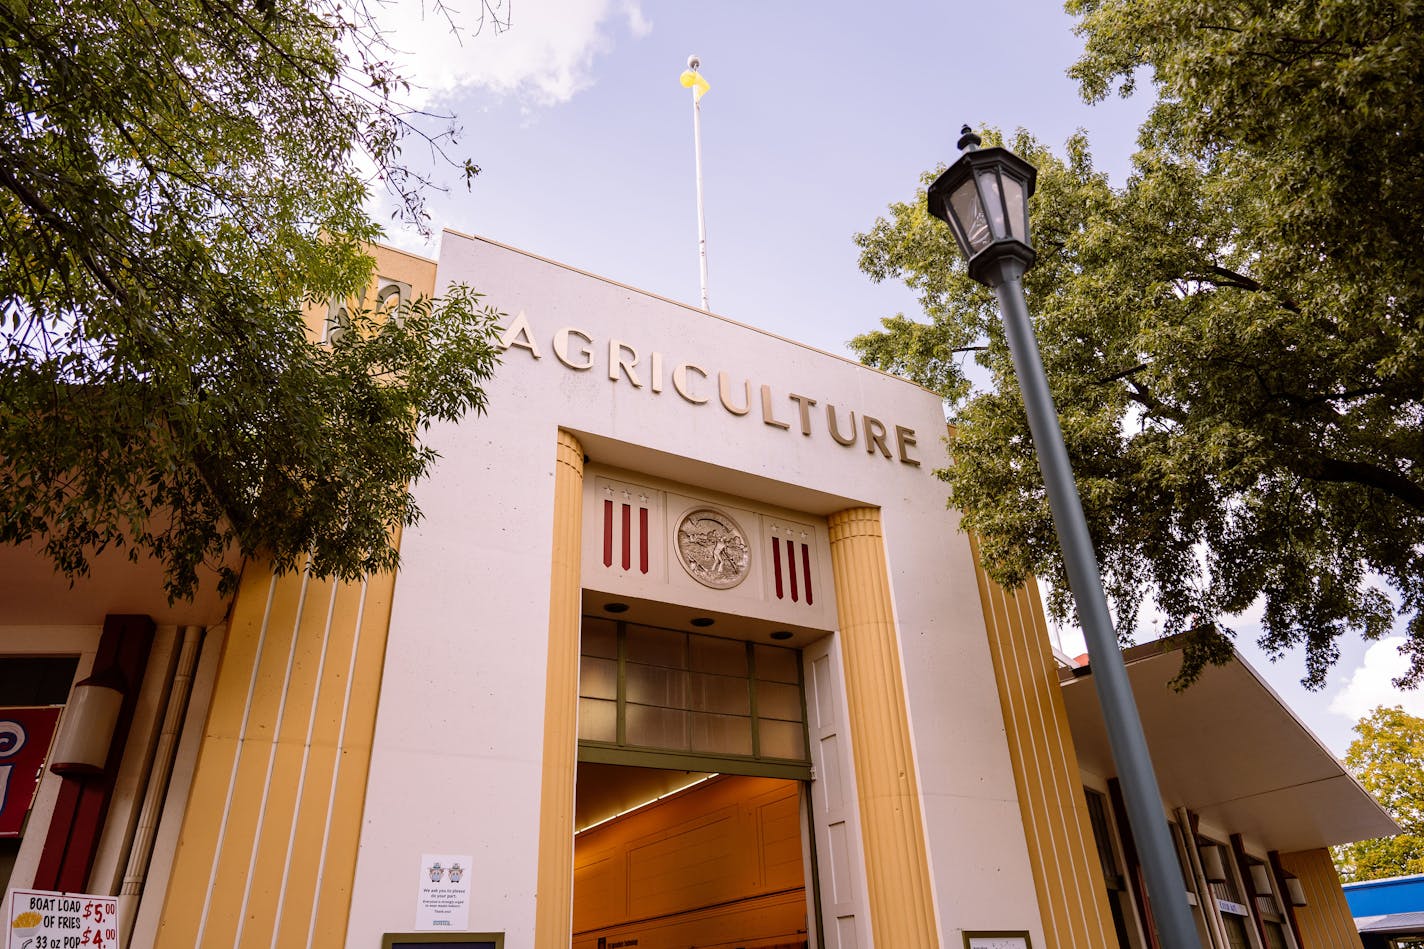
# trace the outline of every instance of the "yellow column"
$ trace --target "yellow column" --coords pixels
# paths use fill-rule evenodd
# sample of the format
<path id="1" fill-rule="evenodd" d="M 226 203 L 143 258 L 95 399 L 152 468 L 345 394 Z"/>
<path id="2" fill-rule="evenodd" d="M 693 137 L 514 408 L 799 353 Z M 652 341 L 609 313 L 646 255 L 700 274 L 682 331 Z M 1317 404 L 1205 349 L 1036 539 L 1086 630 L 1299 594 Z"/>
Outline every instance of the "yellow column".
<path id="1" fill-rule="evenodd" d="M 344 945 L 395 576 L 387 572 L 362 582 L 315 581 L 303 572 L 277 576 L 264 564 L 248 564 L 234 605 L 156 939 L 158 949 L 339 946 Z"/>
<path id="2" fill-rule="evenodd" d="M 583 459 L 582 447 L 570 433 L 558 431 L 554 492 L 550 611 L 546 686 L 536 908 L 535 945 L 538 949 L 569 949 L 572 933 L 572 909 L 574 778 L 577 760 L 577 699 L 581 588 L 580 579 Z"/>
<path id="3" fill-rule="evenodd" d="M 281 949 L 343 946 L 345 942 L 396 576 L 387 572 L 355 582 L 314 581 L 303 571 L 274 576 L 270 564 L 254 561 L 246 565 L 233 607 L 155 941 L 158 949 Z M 408 284 L 415 295 L 433 294 L 436 263 L 392 249 L 372 246 L 377 274 Z M 317 339 L 327 311 L 313 306 L 306 315 Z M 367 290 L 366 303 L 374 304 L 375 282 Z M 399 547 L 398 527 L 391 542 Z"/>
<path id="4" fill-rule="evenodd" d="M 1073 741 L 1048 640 L 1046 624 L 1036 585 L 1031 580 L 1023 590 L 1011 593 L 989 579 L 979 564 L 978 539 L 970 536 L 985 622 L 1040 913 L 1049 944 L 1062 949 L 1092 949 L 1116 944 L 1102 870 L 1086 808 Z"/>
<path id="5" fill-rule="evenodd" d="M 931 948 L 939 945 L 921 811 L 910 741 L 897 632 L 893 612 L 879 511 L 874 508 L 853 508 L 831 515 L 828 524 L 845 675 L 850 733 L 852 738 L 866 868 L 871 926 L 875 946 L 899 949 Z"/>
<path id="6" fill-rule="evenodd" d="M 1281 869 L 1298 877 L 1306 898 L 1306 906 L 1294 907 L 1294 917 L 1304 949 L 1327 947 L 1334 949 L 1360 949 L 1361 940 L 1328 850 L 1321 848 L 1311 850 L 1279 854 Z"/>

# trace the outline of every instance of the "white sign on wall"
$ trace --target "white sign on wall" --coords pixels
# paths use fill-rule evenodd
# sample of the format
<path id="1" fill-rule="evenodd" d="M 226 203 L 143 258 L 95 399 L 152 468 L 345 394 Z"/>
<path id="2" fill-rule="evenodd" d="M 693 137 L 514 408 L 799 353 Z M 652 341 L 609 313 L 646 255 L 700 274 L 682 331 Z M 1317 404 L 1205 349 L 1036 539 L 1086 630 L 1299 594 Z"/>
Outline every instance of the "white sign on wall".
<path id="1" fill-rule="evenodd" d="M 13 890 L 8 917 L 8 949 L 119 949 L 117 906 L 117 899 L 109 896 L 26 890 Z"/>
<path id="2" fill-rule="evenodd" d="M 470 855 L 423 854 L 421 858 L 415 928 L 419 930 L 429 929 L 461 931 L 468 930 L 470 885 L 470 871 L 473 861 Z"/>
<path id="3" fill-rule="evenodd" d="M 1031 949 L 1028 934 L 1020 932 L 1002 932 L 1000 933 L 965 933 L 965 942 L 967 949 Z"/>

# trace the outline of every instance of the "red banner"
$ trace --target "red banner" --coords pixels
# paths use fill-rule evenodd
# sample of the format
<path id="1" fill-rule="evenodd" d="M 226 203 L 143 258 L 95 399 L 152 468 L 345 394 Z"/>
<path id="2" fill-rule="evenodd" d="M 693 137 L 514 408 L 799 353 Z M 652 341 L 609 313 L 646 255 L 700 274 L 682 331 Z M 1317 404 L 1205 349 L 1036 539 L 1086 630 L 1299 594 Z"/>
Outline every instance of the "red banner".
<path id="1" fill-rule="evenodd" d="M 44 763 L 49 752 L 61 710 L 58 706 L 41 707 L 0 707 L 0 837 L 19 837 L 41 776 Z"/>

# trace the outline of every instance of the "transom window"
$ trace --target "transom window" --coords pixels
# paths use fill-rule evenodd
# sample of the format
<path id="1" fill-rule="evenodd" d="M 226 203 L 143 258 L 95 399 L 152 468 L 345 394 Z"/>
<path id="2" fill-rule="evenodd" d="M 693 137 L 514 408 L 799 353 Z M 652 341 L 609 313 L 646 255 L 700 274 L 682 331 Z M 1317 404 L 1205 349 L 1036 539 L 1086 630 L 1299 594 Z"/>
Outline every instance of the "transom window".
<path id="1" fill-rule="evenodd" d="M 799 650 L 607 620 L 601 617 L 583 617 L 579 701 L 579 736 L 581 748 L 646 750 L 684 756 L 809 765 Z"/>

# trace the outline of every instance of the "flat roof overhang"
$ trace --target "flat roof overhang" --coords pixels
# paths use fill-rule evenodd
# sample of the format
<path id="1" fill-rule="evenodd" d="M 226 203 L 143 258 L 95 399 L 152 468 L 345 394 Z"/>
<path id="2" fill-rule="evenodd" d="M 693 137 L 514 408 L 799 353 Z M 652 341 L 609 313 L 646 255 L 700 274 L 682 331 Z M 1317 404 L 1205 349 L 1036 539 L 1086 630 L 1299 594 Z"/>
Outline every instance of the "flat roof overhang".
<path id="1" fill-rule="evenodd" d="M 192 599 L 170 603 L 163 587 L 163 571 L 160 562 L 141 554 L 137 561 L 129 561 L 127 550 L 109 549 L 90 558 L 90 575 L 71 580 L 58 572 L 38 543 L 0 544 L 0 603 L 5 604 L 0 624 L 14 626 L 99 625 L 109 614 L 138 614 L 150 616 L 158 625 L 214 625 L 225 617 L 231 598 L 218 596 L 216 570 L 199 570 L 200 583 Z M 236 569 L 241 568 L 243 559 L 234 551 L 226 563 Z"/>
<path id="2" fill-rule="evenodd" d="M 1272 851 L 1293 852 L 1399 833 L 1399 827 L 1241 657 L 1223 666 L 1208 666 L 1196 683 L 1182 692 L 1174 692 L 1168 683 L 1179 671 L 1182 652 L 1168 640 L 1129 649 L 1123 654 L 1162 795 L 1171 806 L 1184 806 L 1213 826 L 1241 834 Z M 1062 692 L 1080 764 L 1088 771 L 1111 778 L 1115 773 L 1092 674 L 1078 670 L 1063 682 Z"/>

